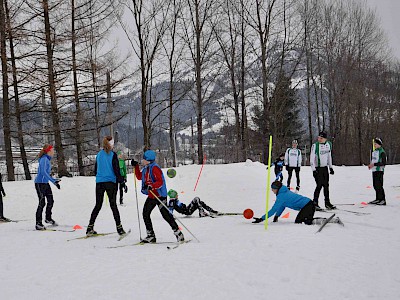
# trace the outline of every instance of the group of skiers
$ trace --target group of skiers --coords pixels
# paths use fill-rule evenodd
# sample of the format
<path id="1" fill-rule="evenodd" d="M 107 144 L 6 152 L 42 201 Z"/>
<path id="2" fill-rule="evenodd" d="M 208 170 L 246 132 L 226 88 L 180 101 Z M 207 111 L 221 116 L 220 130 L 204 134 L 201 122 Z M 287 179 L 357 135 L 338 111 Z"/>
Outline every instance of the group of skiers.
<path id="1" fill-rule="evenodd" d="M 290 191 L 290 182 L 293 170 L 296 171 L 297 182 L 296 193 L 300 188 L 300 179 L 301 153 L 297 148 L 298 144 L 295 139 L 292 143 L 292 147 L 287 149 L 285 154 L 281 154 L 274 163 L 275 167 L 276 180 L 271 184 L 271 188 L 276 197 L 276 201 L 272 208 L 268 211 L 268 218 L 274 216 L 273 222 L 277 222 L 279 217 L 286 207 L 299 211 L 294 223 L 304 223 L 308 225 L 319 223 L 326 218 L 314 218 L 315 211 L 321 211 L 318 201 L 321 189 L 324 188 L 325 209 L 332 210 L 337 208 L 330 202 L 329 189 L 329 175 L 334 175 L 332 160 L 332 144 L 328 141 L 326 132 L 323 131 L 319 133 L 317 142 L 312 145 L 310 155 L 310 164 L 316 184 L 313 200 L 298 194 Z M 375 138 L 371 161 L 368 167 L 372 171 L 373 179 L 373 184 L 376 194 L 376 199 L 369 202 L 369 204 L 382 205 L 386 205 L 385 193 L 383 187 L 383 176 L 387 158 L 380 138 Z M 285 165 L 288 172 L 287 188 L 282 185 L 283 178 L 282 171 Z M 266 219 L 266 214 L 261 217 L 254 219 L 253 223 L 259 223 Z M 330 221 L 340 223 L 340 219 L 337 218 Z"/>
<path id="2" fill-rule="evenodd" d="M 297 193 L 300 189 L 300 171 L 302 159 L 297 140 L 293 140 L 292 147 L 287 149 L 274 163 L 276 178 L 271 185 L 271 189 L 276 196 L 276 202 L 268 213 L 268 218 L 274 216 L 275 223 L 286 207 L 300 211 L 294 223 L 304 223 L 308 225 L 320 223 L 322 218 L 314 218 L 315 211 L 322 210 L 318 203 L 320 191 L 324 187 L 325 209 L 337 209 L 330 201 L 329 194 L 329 175 L 335 174 L 332 165 L 332 145 L 327 139 L 327 134 L 323 131 L 318 134 L 318 141 L 312 145 L 310 156 L 310 164 L 316 184 L 316 186 L 312 200 Z M 167 191 L 166 183 L 163 172 L 156 162 L 156 153 L 152 150 L 146 150 L 143 155 L 140 169 L 138 161 L 132 159 L 131 164 L 134 168 L 134 176 L 141 181 L 141 192 L 147 196 L 142 213 L 147 235 L 141 242 L 146 243 L 155 243 L 156 239 L 150 215 L 154 208 L 158 207 L 164 219 L 170 226 L 178 242 L 184 241 L 184 236 L 177 224 L 173 215 L 174 210 L 182 214 L 191 215 L 197 209 L 200 217 L 219 214 L 196 196 L 187 206 L 178 200 L 178 193 L 172 189 Z M 126 233 L 122 226 L 117 203 L 118 185 L 120 193 L 120 204 L 123 204 L 123 193 L 127 191 L 127 174 L 125 161 L 122 156 L 121 152 L 114 153 L 114 139 L 110 136 L 106 136 L 103 140 L 103 149 L 97 154 L 95 163 L 96 185 L 96 204 L 92 211 L 86 232 L 87 236 L 97 235 L 94 229 L 95 221 L 102 207 L 104 195 L 106 192 L 112 210 L 118 234 L 125 235 Z M 46 143 L 39 154 L 39 163 L 38 172 L 34 182 L 39 201 L 36 213 L 36 230 L 46 230 L 41 220 L 45 205 L 45 223 L 55 226 L 58 224 L 52 219 L 53 196 L 49 181 L 60 190 L 60 180 L 51 177 L 51 160 L 54 155 L 54 149 L 52 145 Z M 383 187 L 383 176 L 387 158 L 380 139 L 375 137 L 372 158 L 368 168 L 372 170 L 373 178 L 373 185 L 376 192 L 376 199 L 368 203 L 378 205 L 386 205 L 385 193 Z M 4 217 L 2 197 L 6 195 L 2 185 L 0 175 L 0 222 L 6 222 L 11 221 Z M 297 181 L 296 193 L 290 192 L 290 184 L 293 171 L 295 171 Z M 285 165 L 288 172 L 287 186 L 282 185 L 283 177 L 282 171 Z M 253 224 L 265 221 L 266 215 L 259 218 L 254 218 Z M 331 220 L 340 223 L 339 218 Z M 171 198 L 167 203 L 167 196 Z"/>

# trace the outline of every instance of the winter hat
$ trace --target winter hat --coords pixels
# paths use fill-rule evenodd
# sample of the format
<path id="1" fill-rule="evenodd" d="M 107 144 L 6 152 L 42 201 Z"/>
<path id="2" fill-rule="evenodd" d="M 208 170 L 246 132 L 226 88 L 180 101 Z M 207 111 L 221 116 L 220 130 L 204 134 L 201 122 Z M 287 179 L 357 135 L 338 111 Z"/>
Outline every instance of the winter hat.
<path id="1" fill-rule="evenodd" d="M 379 138 L 375 138 L 374 141 L 375 143 L 381 146 L 383 145 L 381 144 L 383 144 L 381 139 Z"/>
<path id="2" fill-rule="evenodd" d="M 156 153 L 152 150 L 148 150 L 146 151 L 145 151 L 143 155 L 143 159 L 150 162 L 154 161 L 156 157 Z"/>
<path id="3" fill-rule="evenodd" d="M 325 131 L 321 131 L 319 134 L 319 136 L 323 138 L 327 138 L 327 133 Z"/>
<path id="4" fill-rule="evenodd" d="M 271 184 L 271 188 L 273 189 L 277 189 L 278 190 L 282 187 L 282 183 L 279 181 L 275 181 Z"/>
<path id="5" fill-rule="evenodd" d="M 298 145 L 298 142 L 295 138 L 292 142 L 292 144 L 294 144 Z"/>
<path id="6" fill-rule="evenodd" d="M 168 194 L 169 197 L 173 199 L 176 199 L 178 196 L 178 194 L 175 190 L 171 189 L 170 189 L 167 194 Z"/>

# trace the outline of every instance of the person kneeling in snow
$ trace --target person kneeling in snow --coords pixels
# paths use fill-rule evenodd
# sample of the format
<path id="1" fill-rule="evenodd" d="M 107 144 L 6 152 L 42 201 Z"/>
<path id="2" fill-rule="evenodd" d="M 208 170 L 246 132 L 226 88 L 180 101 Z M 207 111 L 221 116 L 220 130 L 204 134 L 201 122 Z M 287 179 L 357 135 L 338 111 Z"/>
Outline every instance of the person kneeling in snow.
<path id="1" fill-rule="evenodd" d="M 307 225 L 317 224 L 321 224 L 326 218 L 314 218 L 315 207 L 311 199 L 296 193 L 291 192 L 287 187 L 282 185 L 281 181 L 275 181 L 271 184 L 271 188 L 276 197 L 276 201 L 272 208 L 268 211 L 268 218 L 274 215 L 273 222 L 277 222 L 280 215 L 282 214 L 286 207 L 299 211 L 294 223 L 303 223 Z M 253 223 L 259 223 L 265 220 L 266 215 L 264 215 L 260 218 L 254 218 Z M 342 224 L 339 218 L 334 218 L 329 222 Z"/>
<path id="2" fill-rule="evenodd" d="M 180 213 L 186 215 L 191 215 L 198 209 L 199 213 L 199 217 L 205 217 L 211 215 L 217 215 L 218 211 L 213 210 L 212 208 L 208 206 L 202 201 L 201 201 L 199 197 L 195 197 L 187 206 L 178 200 L 178 194 L 175 190 L 171 189 L 167 193 L 170 198 L 168 206 L 169 208 L 170 213 L 172 214 L 174 210 L 175 210 Z"/>

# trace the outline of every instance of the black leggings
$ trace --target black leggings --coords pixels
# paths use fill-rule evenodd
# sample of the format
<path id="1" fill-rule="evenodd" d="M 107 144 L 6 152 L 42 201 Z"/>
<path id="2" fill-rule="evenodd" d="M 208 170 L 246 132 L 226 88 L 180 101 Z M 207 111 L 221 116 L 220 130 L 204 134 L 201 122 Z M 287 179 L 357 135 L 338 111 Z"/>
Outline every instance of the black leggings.
<path id="1" fill-rule="evenodd" d="M 3 212 L 3 199 L 1 198 L 3 198 L 0 192 L 0 217 L 4 217 Z"/>
<path id="2" fill-rule="evenodd" d="M 146 228 L 147 231 L 153 232 L 153 227 L 150 215 L 154 208 L 158 205 L 158 207 L 164 220 L 169 224 L 174 231 L 178 229 L 178 226 L 172 215 L 170 213 L 168 209 L 161 204 L 159 202 L 157 199 L 147 198 L 144 205 L 143 210 L 143 218 Z M 160 200 L 166 205 L 167 205 L 167 198 L 165 197 L 159 197 Z"/>
<path id="3" fill-rule="evenodd" d="M 376 196 L 375 200 L 386 200 L 385 198 L 385 194 L 383 186 L 383 178 L 384 172 L 380 171 L 376 171 L 372 173 L 373 177 L 373 186 L 375 190 L 376 194 Z"/>
<path id="4" fill-rule="evenodd" d="M 287 168 L 288 174 L 287 186 L 289 187 L 290 185 L 291 180 L 293 171 L 294 170 L 296 175 L 297 183 L 297 187 L 300 187 L 300 174 L 299 176 L 300 171 L 300 167 L 289 167 Z"/>
<path id="5" fill-rule="evenodd" d="M 315 206 L 312 201 L 309 201 L 300 211 L 297 216 L 295 220 L 295 223 L 303 223 L 303 222 L 307 225 L 312 225 L 312 223 L 315 211 Z"/>
<path id="6" fill-rule="evenodd" d="M 39 202 L 36 213 L 36 222 L 41 224 L 42 220 L 42 216 L 43 210 L 45 206 L 46 206 L 45 220 L 51 220 L 52 218 L 52 209 L 54 202 L 52 191 L 49 183 L 35 183 L 35 187 L 39 200 Z M 45 199 L 47 199 L 47 207 L 46 203 Z"/>
<path id="7" fill-rule="evenodd" d="M 316 168 L 317 172 L 316 176 L 314 176 L 314 178 L 316 182 L 316 187 L 314 193 L 314 198 L 313 200 L 317 203 L 319 202 L 318 201 L 321 189 L 324 188 L 324 194 L 325 202 L 329 202 L 330 201 L 329 196 L 329 178 L 328 167 L 318 167 Z"/>
<path id="8" fill-rule="evenodd" d="M 120 216 L 116 201 L 117 191 L 117 183 L 111 182 L 102 182 L 100 183 L 96 183 L 96 204 L 91 214 L 91 219 L 90 217 L 89 225 L 94 225 L 97 217 L 102 207 L 103 202 L 104 198 L 104 193 L 106 192 L 108 196 L 110 205 L 114 218 L 115 222 L 117 226 L 121 224 Z"/>

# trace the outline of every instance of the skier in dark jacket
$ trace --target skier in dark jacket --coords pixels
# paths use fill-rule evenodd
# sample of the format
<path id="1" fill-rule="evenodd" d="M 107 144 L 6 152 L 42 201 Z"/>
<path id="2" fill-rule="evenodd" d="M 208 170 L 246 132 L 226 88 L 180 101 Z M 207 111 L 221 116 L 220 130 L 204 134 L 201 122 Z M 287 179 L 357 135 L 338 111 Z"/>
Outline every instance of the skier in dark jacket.
<path id="1" fill-rule="evenodd" d="M 138 180 L 142 180 L 142 193 L 148 196 L 143 207 L 143 217 L 147 232 L 147 236 L 140 242 L 147 243 L 155 243 L 156 239 L 150 215 L 150 214 L 157 205 L 164 219 L 171 227 L 178 242 L 184 241 L 184 235 L 180 230 L 175 220 L 167 208 L 167 190 L 164 176 L 160 167 L 155 163 L 156 153 L 152 150 L 147 150 L 143 155 L 142 165 L 144 166 L 142 170 L 140 170 L 138 161 L 132 160 L 131 163 L 134 167 L 135 175 Z"/>
<path id="2" fill-rule="evenodd" d="M 116 201 L 117 193 L 117 184 L 119 183 L 123 186 L 125 185 L 123 176 L 121 176 L 117 154 L 113 151 L 114 141 L 111 136 L 106 136 L 103 140 L 103 149 L 97 154 L 95 166 L 96 182 L 96 203 L 91 215 L 88 227 L 86 232 L 87 236 L 96 235 L 97 233 L 94 229 L 94 225 L 97 217 L 102 207 L 104 197 L 104 193 L 107 193 L 109 199 L 110 207 L 112 211 L 116 225 L 117 231 L 119 235 L 124 235 L 126 234 L 122 226 L 119 212 Z"/>
<path id="3" fill-rule="evenodd" d="M 197 209 L 199 212 L 199 217 L 206 217 L 210 215 L 217 215 L 218 211 L 213 210 L 212 208 L 207 205 L 202 201 L 201 201 L 199 197 L 196 197 L 191 201 L 189 205 L 186 205 L 178 200 L 178 194 L 175 190 L 171 189 L 168 191 L 168 195 L 170 198 L 168 206 L 171 213 L 172 214 L 174 210 L 175 210 L 180 213 L 186 215 L 192 215 Z"/>
<path id="4" fill-rule="evenodd" d="M 387 157 L 385 151 L 382 146 L 382 140 L 379 138 L 374 138 L 374 145 L 375 149 L 372 153 L 372 158 L 370 163 L 368 167 L 372 172 L 373 182 L 373 186 L 375 190 L 376 194 L 375 200 L 369 202 L 370 204 L 381 205 L 386 205 L 385 192 L 383 186 L 383 178 L 385 166 L 387 161 Z"/>
<path id="5" fill-rule="evenodd" d="M 39 158 L 39 163 L 38 172 L 34 182 L 35 182 L 35 187 L 39 200 L 39 202 L 36 213 L 36 230 L 46 230 L 42 222 L 42 215 L 44 207 L 46 206 L 45 222 L 56 227 L 57 223 L 52 219 L 52 210 L 54 202 L 52 191 L 50 186 L 49 181 L 53 183 L 59 190 L 60 188 L 59 179 L 53 178 L 50 174 L 51 169 L 51 165 L 50 161 L 54 155 L 54 150 L 53 146 L 49 144 L 45 144 L 38 156 Z M 47 200 L 47 206 L 46 203 L 46 198 Z"/>
<path id="6" fill-rule="evenodd" d="M 312 200 L 306 197 L 296 193 L 291 192 L 287 187 L 282 185 L 281 181 L 275 181 L 271 184 L 271 188 L 276 197 L 276 201 L 272 208 L 268 212 L 268 218 L 274 216 L 273 222 L 277 222 L 279 218 L 285 209 L 288 208 L 299 211 L 294 223 L 303 223 L 307 225 L 317 224 L 321 224 L 326 218 L 314 218 L 315 206 Z M 253 223 L 259 223 L 265 220 L 266 215 L 261 216 L 263 217 L 258 218 L 254 218 Z M 339 218 L 335 218 L 330 221 L 332 223 L 338 223 L 342 224 Z"/>
<path id="7" fill-rule="evenodd" d="M 274 165 L 274 170 L 276 177 L 275 181 L 276 180 L 279 180 L 281 183 L 283 180 L 283 168 L 285 164 L 284 161 L 285 155 L 283 152 L 275 161 L 272 165 Z"/>
<path id="8" fill-rule="evenodd" d="M 6 194 L 3 187 L 1 177 L 2 177 L 0 173 L 0 205 L 0 222 L 10 222 L 11 220 L 5 217 L 4 218 L 3 205 L 3 197 L 7 196 L 6 195 Z"/>

